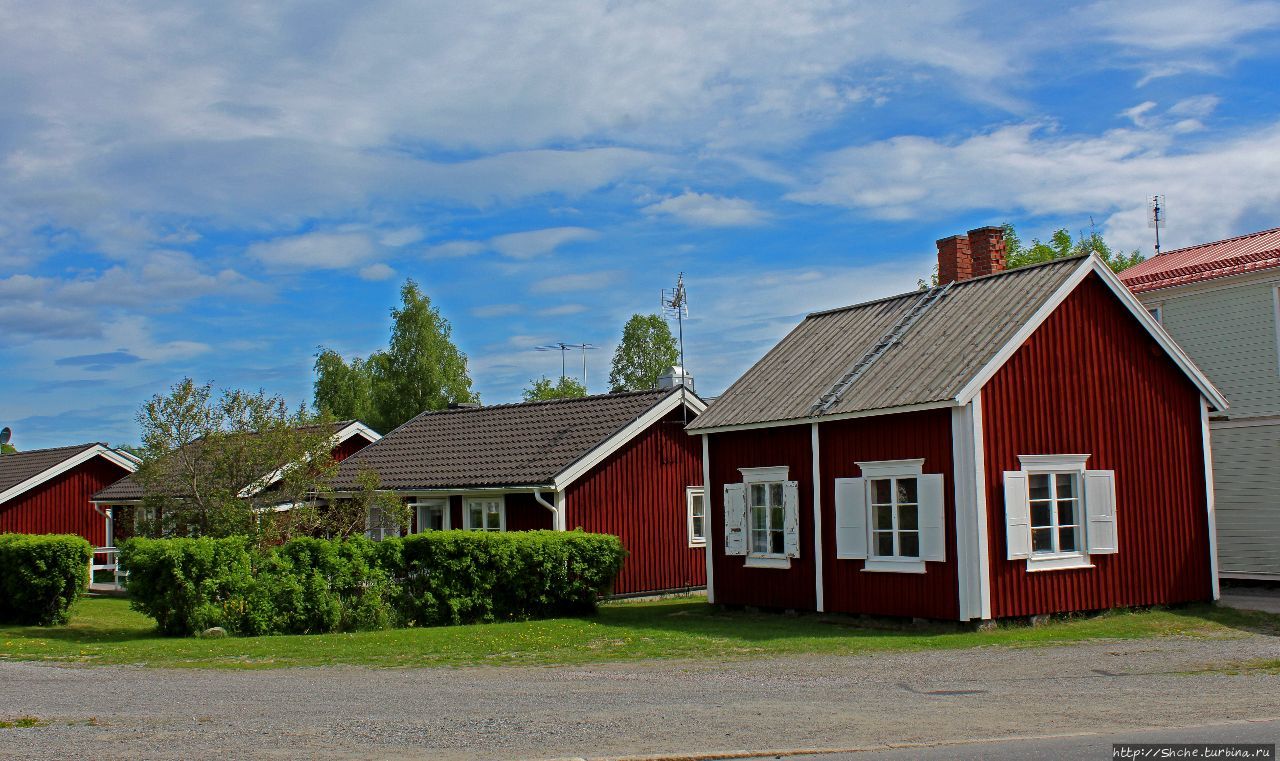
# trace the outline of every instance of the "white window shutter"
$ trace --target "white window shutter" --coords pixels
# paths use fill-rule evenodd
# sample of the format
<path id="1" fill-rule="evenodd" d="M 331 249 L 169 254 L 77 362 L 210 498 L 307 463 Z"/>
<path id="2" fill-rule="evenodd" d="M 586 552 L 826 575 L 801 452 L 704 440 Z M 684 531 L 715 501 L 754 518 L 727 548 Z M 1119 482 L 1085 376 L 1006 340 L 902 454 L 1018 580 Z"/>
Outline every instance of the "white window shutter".
<path id="1" fill-rule="evenodd" d="M 724 502 L 725 554 L 730 556 L 735 555 L 741 556 L 746 555 L 746 496 L 745 485 L 741 483 L 733 483 L 724 485 Z"/>
<path id="2" fill-rule="evenodd" d="M 943 474 L 924 474 L 918 477 L 918 494 L 921 561 L 946 561 L 946 540 Z"/>
<path id="3" fill-rule="evenodd" d="M 799 543 L 799 505 L 798 482 L 794 481 L 786 481 L 783 488 L 784 498 L 783 502 L 784 510 L 784 554 L 789 558 L 798 558 L 800 554 Z"/>
<path id="4" fill-rule="evenodd" d="M 1006 471 L 1004 477 L 1007 559 L 1027 559 L 1031 553 L 1029 510 L 1026 473 L 1019 471 Z"/>
<path id="5" fill-rule="evenodd" d="M 868 553 L 866 491 L 865 480 L 861 478 L 840 478 L 835 480 L 836 552 L 837 559 L 867 559 Z"/>
<path id="6" fill-rule="evenodd" d="M 1087 517 L 1086 526 L 1086 546 L 1089 554 L 1114 554 L 1118 552 L 1118 534 L 1116 524 L 1114 471 L 1106 470 L 1087 470 L 1084 477 L 1085 512 Z"/>

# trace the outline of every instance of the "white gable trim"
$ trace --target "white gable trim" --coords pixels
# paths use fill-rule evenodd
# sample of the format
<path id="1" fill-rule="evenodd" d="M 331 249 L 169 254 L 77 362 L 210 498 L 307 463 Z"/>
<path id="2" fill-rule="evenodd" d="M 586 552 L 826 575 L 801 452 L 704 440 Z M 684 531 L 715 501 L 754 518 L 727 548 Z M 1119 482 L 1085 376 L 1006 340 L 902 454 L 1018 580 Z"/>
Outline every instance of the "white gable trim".
<path id="1" fill-rule="evenodd" d="M 371 444 L 380 440 L 381 436 L 359 421 L 355 421 L 335 433 L 332 439 L 331 449 L 337 447 L 358 433 L 364 436 Z M 284 474 L 288 468 L 292 467 L 297 463 L 290 463 L 279 468 L 258 481 L 244 487 L 237 496 L 241 498 L 249 498 L 268 488 L 282 479 Z"/>
<path id="2" fill-rule="evenodd" d="M 382 436 L 370 428 L 359 421 L 354 421 L 339 431 L 335 435 L 335 446 L 344 442 L 354 435 L 358 433 L 362 435 L 371 443 L 377 442 Z"/>
<path id="3" fill-rule="evenodd" d="M 51 467 L 0 493 L 0 504 L 22 494 L 38 485 L 66 472 L 95 457 L 100 456 L 132 473 L 137 470 L 137 465 L 129 458 L 100 444 L 95 444 Z"/>
<path id="4" fill-rule="evenodd" d="M 697 415 L 706 410 L 706 404 L 695 394 L 691 392 L 685 393 L 673 392 L 661 400 L 647 411 L 556 475 L 553 486 L 557 490 L 562 490 L 631 441 L 635 437 L 672 411 L 678 409 L 684 404 Z"/>
<path id="5" fill-rule="evenodd" d="M 1066 299 L 1090 273 L 1096 273 L 1135 318 L 1197 387 L 1203 396 L 1218 410 L 1227 410 L 1228 404 L 1225 398 L 1148 312 L 1146 308 L 1099 257 L 1091 255 L 1081 261 L 1079 266 L 991 360 L 969 382 L 955 397 L 956 404 L 967 405 L 995 374 Z"/>

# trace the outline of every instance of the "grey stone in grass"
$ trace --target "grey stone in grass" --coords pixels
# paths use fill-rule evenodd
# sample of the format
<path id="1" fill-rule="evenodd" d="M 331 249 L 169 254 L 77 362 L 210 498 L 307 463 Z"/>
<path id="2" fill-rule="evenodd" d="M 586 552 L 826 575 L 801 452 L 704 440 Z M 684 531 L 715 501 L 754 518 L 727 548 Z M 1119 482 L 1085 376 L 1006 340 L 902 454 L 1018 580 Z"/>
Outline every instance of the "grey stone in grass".
<path id="1" fill-rule="evenodd" d="M 200 635 L 201 638 L 224 638 L 228 636 L 227 631 L 222 627 L 217 626 L 204 630 Z"/>

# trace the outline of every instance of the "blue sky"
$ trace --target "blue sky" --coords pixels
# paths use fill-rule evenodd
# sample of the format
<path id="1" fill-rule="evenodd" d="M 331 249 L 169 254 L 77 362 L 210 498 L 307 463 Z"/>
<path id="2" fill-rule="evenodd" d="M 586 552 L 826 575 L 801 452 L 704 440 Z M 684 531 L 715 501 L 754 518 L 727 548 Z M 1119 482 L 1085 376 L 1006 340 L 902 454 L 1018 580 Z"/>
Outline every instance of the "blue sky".
<path id="1" fill-rule="evenodd" d="M 512 401 L 533 376 L 557 374 L 560 358 L 531 348 L 552 341 L 597 343 L 587 378 L 592 391 L 604 390 L 612 348 L 629 314 L 656 309 L 659 292 L 684 270 L 689 290 L 688 363 L 703 392 L 718 393 L 807 312 L 907 290 L 932 267 L 935 238 L 1010 220 L 1028 237 L 1095 224 L 1116 247 L 1150 249 L 1144 199 L 1166 194 L 1170 217 L 1167 248 L 1280 225 L 1280 3 L 1225 0 L 1018 4 L 923 0 L 906 4 L 817 2 L 272 3 L 3 3 L 0 18 L 0 416 L 22 449 L 93 440 L 135 442 L 137 405 L 184 376 L 308 400 L 317 346 L 364 356 L 386 344 L 389 312 L 404 277 L 416 278 L 450 321 L 484 402 Z"/>

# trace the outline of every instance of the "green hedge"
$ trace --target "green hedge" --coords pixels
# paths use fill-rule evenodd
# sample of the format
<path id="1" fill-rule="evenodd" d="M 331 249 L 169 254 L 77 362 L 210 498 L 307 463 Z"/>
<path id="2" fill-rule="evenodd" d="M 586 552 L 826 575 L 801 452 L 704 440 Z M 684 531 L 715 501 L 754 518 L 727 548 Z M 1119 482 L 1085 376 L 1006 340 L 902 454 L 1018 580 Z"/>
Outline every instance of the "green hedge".
<path id="1" fill-rule="evenodd" d="M 133 539 L 122 543 L 121 562 L 128 571 L 131 606 L 156 620 L 161 633 L 186 636 L 218 625 L 235 634 L 305 633 L 378 629 L 402 625 L 440 625 L 578 614 L 594 611 L 598 595 L 608 591 L 626 554 L 616 536 L 544 531 L 493 534 L 447 530 L 374 543 L 361 537 L 340 541 L 297 539 L 267 550 L 252 549 L 246 539 Z"/>
<path id="2" fill-rule="evenodd" d="M 92 547 L 84 538 L 73 535 L 0 534 L 0 623 L 50 625 L 66 623 L 70 606 L 89 583 L 89 566 L 92 556 Z"/>

